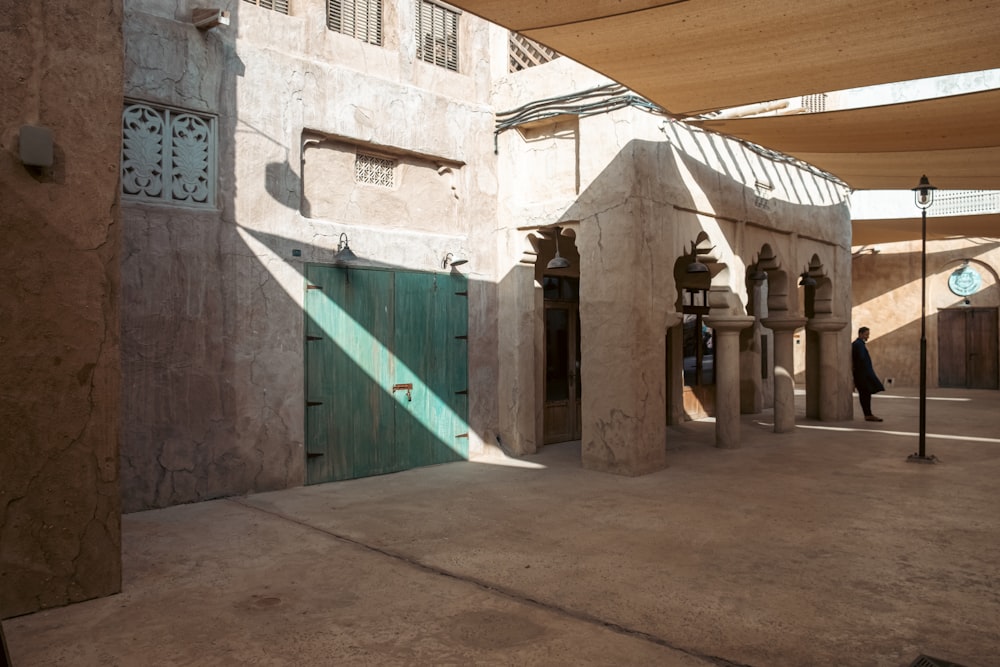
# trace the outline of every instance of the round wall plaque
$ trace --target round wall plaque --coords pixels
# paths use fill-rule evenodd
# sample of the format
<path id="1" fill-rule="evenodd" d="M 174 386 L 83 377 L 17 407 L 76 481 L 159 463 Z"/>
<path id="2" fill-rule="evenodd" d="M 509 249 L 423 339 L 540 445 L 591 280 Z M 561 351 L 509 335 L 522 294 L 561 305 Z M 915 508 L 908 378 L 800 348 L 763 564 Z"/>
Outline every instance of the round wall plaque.
<path id="1" fill-rule="evenodd" d="M 957 296 L 966 297 L 975 293 L 980 289 L 982 282 L 980 274 L 970 266 L 966 265 L 954 271 L 949 277 L 948 282 L 949 289 Z"/>

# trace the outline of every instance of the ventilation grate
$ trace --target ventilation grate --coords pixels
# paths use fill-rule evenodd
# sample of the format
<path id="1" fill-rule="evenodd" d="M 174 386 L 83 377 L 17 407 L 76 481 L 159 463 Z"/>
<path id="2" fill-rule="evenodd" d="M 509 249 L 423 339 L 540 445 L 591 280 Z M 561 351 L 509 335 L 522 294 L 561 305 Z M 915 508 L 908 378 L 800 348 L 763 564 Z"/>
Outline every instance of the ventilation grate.
<path id="1" fill-rule="evenodd" d="M 357 153 L 355 164 L 355 182 L 390 188 L 394 188 L 394 168 L 396 164 L 394 160 L 364 153 Z"/>

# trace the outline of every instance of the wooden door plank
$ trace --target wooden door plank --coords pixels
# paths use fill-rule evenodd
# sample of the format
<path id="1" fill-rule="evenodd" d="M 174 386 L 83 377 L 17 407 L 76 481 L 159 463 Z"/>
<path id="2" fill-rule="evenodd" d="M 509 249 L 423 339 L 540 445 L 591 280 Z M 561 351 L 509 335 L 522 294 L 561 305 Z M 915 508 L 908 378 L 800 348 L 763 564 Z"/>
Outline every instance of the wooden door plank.
<path id="1" fill-rule="evenodd" d="M 947 309 L 938 311 L 938 383 L 940 387 L 965 387 L 967 382 L 966 321 L 965 311 L 958 309 Z"/>
<path id="2" fill-rule="evenodd" d="M 997 309 L 976 308 L 968 310 L 967 325 L 969 346 L 968 353 L 968 374 L 969 388 L 982 389 L 997 389 L 1000 382 L 998 370 L 998 313 Z"/>
<path id="3" fill-rule="evenodd" d="M 307 341 L 307 483 L 316 483 L 378 474 L 395 470 L 392 401 L 387 395 L 393 360 L 390 349 L 393 323 L 391 272 L 312 266 L 306 272 L 310 282 L 323 288 L 307 290 L 307 335 L 320 338 Z"/>

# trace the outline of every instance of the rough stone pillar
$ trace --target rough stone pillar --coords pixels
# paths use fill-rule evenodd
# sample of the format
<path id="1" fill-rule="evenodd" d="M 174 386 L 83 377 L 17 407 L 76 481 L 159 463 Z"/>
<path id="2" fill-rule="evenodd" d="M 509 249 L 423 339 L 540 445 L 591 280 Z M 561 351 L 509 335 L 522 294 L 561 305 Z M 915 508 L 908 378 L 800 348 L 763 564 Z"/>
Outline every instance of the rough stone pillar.
<path id="1" fill-rule="evenodd" d="M 715 345 L 715 367 L 716 397 L 715 401 L 716 421 L 716 446 L 722 448 L 738 448 L 740 444 L 740 376 L 739 337 L 740 331 L 754 324 L 754 318 L 749 316 L 710 316 L 705 318 L 705 324 L 713 329 Z"/>
<path id="2" fill-rule="evenodd" d="M 500 437 L 505 448 L 516 455 L 535 453 L 541 444 L 543 396 L 541 387 L 542 375 L 538 372 L 543 356 L 542 321 L 543 305 L 541 292 L 535 286 L 533 265 L 522 262 L 514 267 L 499 285 L 499 314 L 498 318 L 500 357 L 504 362 L 499 365 L 498 399 L 499 403 Z"/>
<path id="3" fill-rule="evenodd" d="M 774 388 L 774 432 L 779 433 L 789 432 L 795 429 L 794 378 L 794 331 L 806 325 L 806 318 L 772 317 L 762 319 L 762 324 L 774 332 L 774 364 L 773 368 Z"/>
<path id="4" fill-rule="evenodd" d="M 47 3 L 3 3 L 0 9 L 5 61 L 0 81 L 0 201 L 3 212 L 0 224 L 0 384 L 5 389 L 0 405 L 0 619 L 119 592 L 121 585 L 119 450 L 121 404 L 119 318 L 122 233 L 119 196 L 123 76 L 122 1 L 71 2 L 71 12 L 53 12 Z M 24 125 L 52 141 L 24 164 L 19 157 Z"/>
<path id="5" fill-rule="evenodd" d="M 824 421 L 835 421 L 840 418 L 837 399 L 839 370 L 837 364 L 839 356 L 837 352 L 838 340 L 838 334 L 846 325 L 847 321 L 831 318 L 815 318 L 809 321 L 807 328 L 817 333 L 819 337 L 819 401 L 819 420 Z"/>

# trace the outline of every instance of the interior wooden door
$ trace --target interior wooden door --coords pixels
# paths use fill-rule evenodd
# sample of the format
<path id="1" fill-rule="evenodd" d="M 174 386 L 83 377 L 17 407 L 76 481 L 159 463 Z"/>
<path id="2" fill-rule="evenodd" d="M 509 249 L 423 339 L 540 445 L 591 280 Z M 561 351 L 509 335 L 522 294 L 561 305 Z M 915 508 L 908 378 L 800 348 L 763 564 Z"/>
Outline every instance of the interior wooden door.
<path id="1" fill-rule="evenodd" d="M 938 311 L 938 384 L 942 387 L 981 389 L 997 389 L 1000 385 L 1000 368 L 998 364 L 998 309 L 964 307 Z"/>

